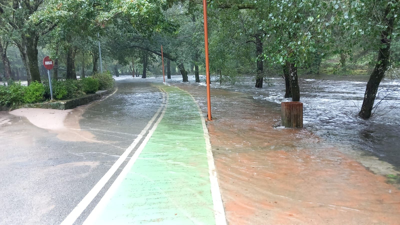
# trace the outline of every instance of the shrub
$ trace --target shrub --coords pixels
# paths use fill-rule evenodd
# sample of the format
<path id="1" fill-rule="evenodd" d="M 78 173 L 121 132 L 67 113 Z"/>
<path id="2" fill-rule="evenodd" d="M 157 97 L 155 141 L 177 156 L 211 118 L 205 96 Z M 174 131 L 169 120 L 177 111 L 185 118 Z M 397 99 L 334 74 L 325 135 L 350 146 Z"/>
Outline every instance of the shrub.
<path id="1" fill-rule="evenodd" d="M 87 94 L 97 93 L 95 92 L 98 91 L 99 87 L 99 81 L 96 79 L 94 79 L 90 77 L 89 78 L 85 78 L 80 81 L 82 81 L 83 91 Z"/>
<path id="2" fill-rule="evenodd" d="M 23 97 L 24 102 L 27 103 L 33 103 L 40 102 L 44 100 L 45 88 L 43 84 L 37 82 L 33 82 L 26 88 L 25 93 Z"/>
<path id="3" fill-rule="evenodd" d="M 107 73 L 102 73 L 94 74 L 92 77 L 97 80 L 99 81 L 99 90 L 105 90 L 110 89 L 114 87 L 114 80 L 110 72 L 105 72 Z"/>
<path id="4" fill-rule="evenodd" d="M 24 102 L 24 95 L 26 87 L 21 85 L 20 83 L 13 83 L 8 86 L 1 86 L 0 91 L 0 105 L 7 106 L 13 106 L 21 104 Z"/>
<path id="5" fill-rule="evenodd" d="M 53 95 L 54 99 L 58 100 L 62 100 L 75 98 L 84 95 L 83 91 L 82 90 L 83 88 L 80 80 L 66 80 L 64 81 L 52 81 Z M 50 100 L 50 90 L 48 85 L 48 81 L 44 83 L 46 88 L 46 92 L 45 97 Z"/>
<path id="6" fill-rule="evenodd" d="M 55 81 L 57 82 L 52 82 L 52 86 L 53 94 L 54 99 L 60 100 L 64 99 L 68 99 L 68 97 L 69 95 L 67 86 L 64 81 Z"/>

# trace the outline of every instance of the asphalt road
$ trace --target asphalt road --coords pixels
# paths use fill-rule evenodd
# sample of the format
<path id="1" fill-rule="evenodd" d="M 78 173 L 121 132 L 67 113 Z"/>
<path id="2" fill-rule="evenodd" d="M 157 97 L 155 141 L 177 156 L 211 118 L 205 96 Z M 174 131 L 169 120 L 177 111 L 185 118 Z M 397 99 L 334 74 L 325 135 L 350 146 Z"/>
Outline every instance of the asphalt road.
<path id="1" fill-rule="evenodd" d="M 79 121 L 81 131 L 90 132 L 94 137 L 94 141 L 67 141 L 59 139 L 57 133 L 36 127 L 25 118 L 11 115 L 5 112 L 0 112 L 0 224 L 60 224 L 103 176 L 124 152 L 152 118 L 163 103 L 162 94 L 158 88 L 148 81 L 138 79 L 117 81 L 118 92 L 106 99 L 75 110 L 71 114 L 84 110 L 82 117 Z M 81 224 L 86 218 L 134 152 L 133 151 L 111 179 L 76 221 L 76 224 Z"/>

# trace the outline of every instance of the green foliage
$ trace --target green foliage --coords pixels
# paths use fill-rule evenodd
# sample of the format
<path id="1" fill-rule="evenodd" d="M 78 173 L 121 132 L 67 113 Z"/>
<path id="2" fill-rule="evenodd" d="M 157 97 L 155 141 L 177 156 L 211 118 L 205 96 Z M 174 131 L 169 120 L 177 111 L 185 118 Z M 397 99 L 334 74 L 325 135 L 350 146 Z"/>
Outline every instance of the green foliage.
<path id="1" fill-rule="evenodd" d="M 14 106 L 22 104 L 24 101 L 24 94 L 27 87 L 23 86 L 19 83 L 14 83 L 8 86 L 0 86 L 0 105 L 7 106 Z"/>
<path id="2" fill-rule="evenodd" d="M 38 82 L 32 82 L 26 89 L 23 98 L 25 103 L 33 103 L 40 102 L 44 100 L 45 89 L 44 85 Z"/>
<path id="3" fill-rule="evenodd" d="M 107 72 L 103 73 L 97 73 L 91 77 L 97 80 L 98 80 L 99 84 L 99 90 L 106 90 L 110 89 L 114 87 L 114 80 L 110 72 Z"/>
<path id="4" fill-rule="evenodd" d="M 99 87 L 99 81 L 96 79 L 90 77 L 82 79 L 83 90 L 86 94 L 90 94 L 95 93 L 98 91 Z"/>
<path id="5" fill-rule="evenodd" d="M 83 90 L 83 85 L 81 81 L 75 80 L 66 80 L 64 81 L 54 81 L 52 82 L 53 94 L 54 99 L 59 100 L 63 100 L 75 98 L 84 95 Z M 46 89 L 46 98 L 50 98 L 50 90 L 47 84 Z"/>

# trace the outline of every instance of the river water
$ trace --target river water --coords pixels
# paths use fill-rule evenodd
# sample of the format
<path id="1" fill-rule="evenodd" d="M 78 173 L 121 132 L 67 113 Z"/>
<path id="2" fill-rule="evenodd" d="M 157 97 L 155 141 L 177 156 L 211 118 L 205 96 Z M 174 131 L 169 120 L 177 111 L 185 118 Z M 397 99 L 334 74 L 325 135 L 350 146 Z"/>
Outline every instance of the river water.
<path id="1" fill-rule="evenodd" d="M 380 159 L 389 163 L 400 169 L 400 80 L 386 79 L 381 83 L 375 104 L 376 106 L 373 111 L 373 116 L 367 121 L 361 119 L 357 115 L 361 107 L 367 81 L 367 77 L 351 77 L 340 76 L 334 77 L 300 79 L 301 101 L 304 105 L 304 128 L 309 131 L 331 143 L 342 145 L 342 149 L 349 154 L 354 154 L 353 150 L 359 151 L 366 155 L 376 156 Z M 285 87 L 283 79 L 278 77 L 267 79 L 262 89 L 254 88 L 254 82 L 249 78 L 245 78 L 234 85 L 213 83 L 212 87 L 218 89 L 222 89 L 249 94 L 254 99 L 261 102 L 269 102 L 276 103 L 276 107 L 280 107 L 281 102 L 291 100 L 284 98 Z M 275 125 L 279 127 L 279 120 Z"/>

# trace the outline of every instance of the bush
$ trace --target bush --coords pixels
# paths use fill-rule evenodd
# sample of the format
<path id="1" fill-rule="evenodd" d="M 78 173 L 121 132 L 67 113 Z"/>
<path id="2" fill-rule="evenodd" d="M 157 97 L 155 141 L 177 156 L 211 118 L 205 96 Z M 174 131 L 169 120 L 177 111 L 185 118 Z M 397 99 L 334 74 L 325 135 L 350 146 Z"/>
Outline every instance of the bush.
<path id="1" fill-rule="evenodd" d="M 99 89 L 99 81 L 96 79 L 94 79 L 90 77 L 89 78 L 85 78 L 81 80 L 82 82 L 83 91 L 87 94 L 89 94 L 96 93 Z"/>
<path id="2" fill-rule="evenodd" d="M 35 82 L 32 83 L 26 88 L 24 97 L 23 98 L 25 103 L 33 103 L 40 102 L 44 100 L 45 89 L 44 85 L 35 81 Z"/>
<path id="3" fill-rule="evenodd" d="M 59 100 L 63 100 L 75 98 L 84 95 L 82 82 L 78 80 L 67 80 L 63 81 L 52 81 L 53 95 L 54 99 Z M 50 100 L 50 90 L 48 85 L 48 81 L 46 82 L 44 82 L 44 83 L 46 87 L 46 92 L 45 97 Z"/>
<path id="4" fill-rule="evenodd" d="M 24 94 L 27 87 L 23 86 L 19 83 L 12 83 L 11 85 L 7 86 L 1 86 L 0 91 L 0 105 L 7 106 L 15 106 L 23 103 L 24 101 Z"/>
<path id="5" fill-rule="evenodd" d="M 94 74 L 92 77 L 97 80 L 99 81 L 99 90 L 106 90 L 110 89 L 114 87 L 114 80 L 110 72 L 105 72 L 107 73 L 102 73 Z"/>

